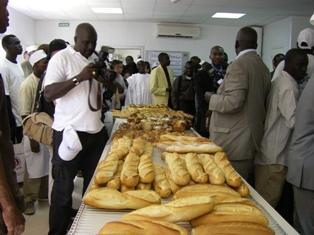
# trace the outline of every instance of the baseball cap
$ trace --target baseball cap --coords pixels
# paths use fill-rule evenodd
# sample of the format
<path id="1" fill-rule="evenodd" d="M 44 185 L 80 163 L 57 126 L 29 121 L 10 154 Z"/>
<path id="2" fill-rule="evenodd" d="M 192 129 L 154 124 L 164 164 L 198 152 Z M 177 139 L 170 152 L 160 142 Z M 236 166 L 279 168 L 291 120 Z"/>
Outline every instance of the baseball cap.
<path id="1" fill-rule="evenodd" d="M 82 149 L 82 146 L 77 133 L 73 128 L 72 126 L 67 126 L 63 131 L 63 138 L 58 150 L 58 153 L 61 159 L 65 161 L 69 161 L 73 160 Z"/>
<path id="2" fill-rule="evenodd" d="M 314 30 L 310 28 L 306 28 L 301 31 L 300 32 L 297 39 L 298 47 L 302 49 L 312 49 L 310 48 L 314 47 Z"/>
<path id="3" fill-rule="evenodd" d="M 34 51 L 30 56 L 29 61 L 32 67 L 39 61 L 47 57 L 47 55 L 44 51 L 44 50 L 41 49 L 41 50 Z"/>

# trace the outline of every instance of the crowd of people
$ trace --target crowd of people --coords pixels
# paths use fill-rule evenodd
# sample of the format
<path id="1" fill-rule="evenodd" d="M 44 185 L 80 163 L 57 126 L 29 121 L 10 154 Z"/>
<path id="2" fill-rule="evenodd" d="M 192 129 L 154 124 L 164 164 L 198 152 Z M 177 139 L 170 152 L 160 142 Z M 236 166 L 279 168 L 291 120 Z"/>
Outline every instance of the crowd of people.
<path id="1" fill-rule="evenodd" d="M 23 51 L 20 40 L 13 34 L 2 36 L 2 46 L 6 53 L 0 64 L 0 189 L 0 234 L 22 234 L 25 221 L 22 214 L 31 215 L 36 212 L 35 202 L 40 199 L 49 197 L 49 234 L 65 234 L 76 211 L 72 209 L 72 194 L 74 186 L 74 179 L 79 172 L 84 180 L 82 194 L 86 191 L 109 135 L 104 125 L 104 113 L 112 109 L 118 109 L 133 104 L 164 104 L 175 110 L 181 110 L 194 116 L 194 128 L 203 136 L 208 137 L 223 148 L 233 166 L 242 177 L 252 184 L 261 195 L 303 234 L 314 234 L 314 158 L 313 154 L 314 130 L 314 78 L 310 78 L 314 72 L 314 30 L 306 29 L 300 32 L 296 48 L 291 49 L 285 54 L 278 54 L 273 58 L 274 71 L 270 72 L 256 51 L 257 47 L 257 33 L 253 28 L 247 27 L 241 28 L 236 36 L 235 44 L 236 58 L 228 64 L 228 57 L 222 46 L 213 46 L 209 51 L 209 62 L 203 61 L 197 56 L 193 56 L 186 62 L 181 75 L 175 77 L 168 53 L 160 53 L 158 57 L 159 64 L 151 69 L 150 63 L 139 58 L 135 63 L 131 55 L 125 58 L 125 64 L 118 60 L 99 62 L 99 57 L 95 50 L 97 42 L 97 32 L 90 23 L 81 23 L 76 28 L 73 47 L 62 39 L 54 39 L 48 44 L 41 45 L 35 50 L 25 54 L 25 61 L 19 65 L 17 58 Z M 26 166 L 22 191 L 19 187 L 16 180 L 13 145 L 23 143 Z M 25 125 L 36 125 L 39 118 L 43 128 L 39 130 L 51 131 L 52 137 L 44 140 L 25 130 Z M 2 0 L 1 5 L 1 33 L 4 33 L 8 25 L 7 0 Z M 280 207 L 290 207 L 289 212 L 281 212 Z"/>

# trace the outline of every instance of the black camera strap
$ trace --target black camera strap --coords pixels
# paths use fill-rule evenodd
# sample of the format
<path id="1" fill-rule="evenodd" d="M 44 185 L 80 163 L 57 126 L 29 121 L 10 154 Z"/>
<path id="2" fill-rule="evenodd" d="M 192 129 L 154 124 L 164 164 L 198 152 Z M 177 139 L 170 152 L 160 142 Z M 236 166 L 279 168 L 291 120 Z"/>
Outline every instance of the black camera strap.
<path id="1" fill-rule="evenodd" d="M 99 84 L 98 83 L 97 94 L 97 104 L 96 108 L 93 107 L 91 103 L 90 98 L 92 86 L 93 79 L 92 79 L 90 80 L 89 81 L 89 87 L 88 100 L 88 104 L 91 111 L 95 112 L 101 109 L 101 88 Z"/>

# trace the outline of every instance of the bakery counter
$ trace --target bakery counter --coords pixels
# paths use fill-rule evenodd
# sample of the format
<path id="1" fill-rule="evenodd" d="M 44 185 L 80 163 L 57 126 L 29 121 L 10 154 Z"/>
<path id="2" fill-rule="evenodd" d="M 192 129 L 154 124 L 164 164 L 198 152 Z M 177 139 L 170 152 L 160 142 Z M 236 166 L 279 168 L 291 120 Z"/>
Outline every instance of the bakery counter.
<path id="1" fill-rule="evenodd" d="M 121 219 L 122 216 L 131 210 L 120 210 L 120 211 L 100 209 L 96 209 L 86 205 L 82 202 L 78 212 L 68 233 L 68 234 L 72 235 L 87 235 L 98 234 L 99 230 L 103 227 L 103 225 L 111 221 L 115 221 Z M 251 199 L 255 201 L 257 205 L 265 214 L 269 221 L 269 226 L 275 233 L 279 235 L 283 234 L 287 234 L 291 235 L 298 234 L 296 230 L 279 215 L 249 184 L 246 185 L 249 187 Z M 159 150 L 154 147 L 153 158 L 154 163 L 162 163 L 160 156 Z M 110 149 L 111 144 L 112 140 L 112 135 L 104 149 L 101 160 L 105 157 Z M 120 124 L 126 121 L 125 119 L 116 119 L 113 128 L 112 133 L 114 133 L 118 128 Z M 186 228 L 190 231 L 191 229 L 190 225 L 186 223 L 179 224 Z M 166 202 L 170 200 L 167 199 L 163 199 L 162 202 Z"/>

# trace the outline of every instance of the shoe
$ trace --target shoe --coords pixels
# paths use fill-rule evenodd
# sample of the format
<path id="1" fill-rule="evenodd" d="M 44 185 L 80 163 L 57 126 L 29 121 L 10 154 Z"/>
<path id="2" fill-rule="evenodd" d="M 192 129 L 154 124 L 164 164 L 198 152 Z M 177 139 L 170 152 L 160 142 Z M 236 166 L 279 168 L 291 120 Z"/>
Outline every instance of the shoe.
<path id="1" fill-rule="evenodd" d="M 26 202 L 25 208 L 27 209 L 24 210 L 24 214 L 28 215 L 32 215 L 35 214 L 35 202 L 33 201 L 31 202 Z"/>

